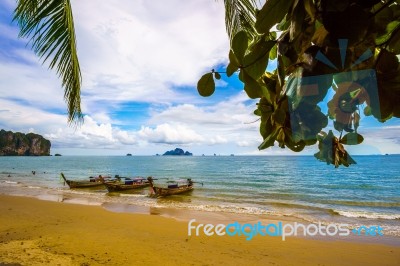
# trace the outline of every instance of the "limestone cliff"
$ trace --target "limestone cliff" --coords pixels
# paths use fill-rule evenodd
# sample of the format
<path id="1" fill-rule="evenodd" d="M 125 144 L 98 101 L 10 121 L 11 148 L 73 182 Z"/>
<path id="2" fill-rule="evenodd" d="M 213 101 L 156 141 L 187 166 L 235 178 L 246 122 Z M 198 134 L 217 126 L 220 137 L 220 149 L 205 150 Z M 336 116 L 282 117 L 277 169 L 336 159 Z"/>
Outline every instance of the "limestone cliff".
<path id="1" fill-rule="evenodd" d="M 14 133 L 10 131 L 0 130 L 0 156 L 50 156 L 50 149 L 51 145 L 50 141 L 44 138 L 40 135 L 32 133 L 25 134 L 18 132 Z"/>

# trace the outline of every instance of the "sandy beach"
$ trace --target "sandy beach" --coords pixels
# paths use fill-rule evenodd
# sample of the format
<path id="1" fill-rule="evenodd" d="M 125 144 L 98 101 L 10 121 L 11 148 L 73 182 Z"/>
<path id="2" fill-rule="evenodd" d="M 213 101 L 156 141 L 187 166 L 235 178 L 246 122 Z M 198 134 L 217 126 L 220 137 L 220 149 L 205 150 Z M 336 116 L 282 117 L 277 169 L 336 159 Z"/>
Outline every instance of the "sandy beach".
<path id="1" fill-rule="evenodd" d="M 247 242 L 243 237 L 215 236 L 187 236 L 187 222 L 155 215 L 111 212 L 100 206 L 91 206 L 45 201 L 32 198 L 8 196 L 2 195 L 0 199 L 0 265 L 164 265 L 359 265 L 400 265 L 400 247 L 396 245 L 318 240 L 293 237 L 285 241 L 272 237 L 257 237 Z"/>

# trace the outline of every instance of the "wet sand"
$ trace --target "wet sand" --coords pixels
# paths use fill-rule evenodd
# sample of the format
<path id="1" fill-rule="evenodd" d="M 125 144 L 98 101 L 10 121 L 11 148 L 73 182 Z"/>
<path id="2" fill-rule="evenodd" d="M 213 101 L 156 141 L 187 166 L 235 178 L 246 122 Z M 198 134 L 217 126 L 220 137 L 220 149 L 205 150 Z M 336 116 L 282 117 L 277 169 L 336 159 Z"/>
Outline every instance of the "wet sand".
<path id="1" fill-rule="evenodd" d="M 255 236 L 252 241 L 246 241 L 245 237 L 213 236 L 188 236 L 187 222 L 157 215 L 112 212 L 100 206 L 91 206 L 45 201 L 32 198 L 1 195 L 0 200 L 0 265 L 168 265 L 400 265 L 400 246 L 337 240 L 320 240 L 292 237 L 282 242 L 280 238 Z"/>

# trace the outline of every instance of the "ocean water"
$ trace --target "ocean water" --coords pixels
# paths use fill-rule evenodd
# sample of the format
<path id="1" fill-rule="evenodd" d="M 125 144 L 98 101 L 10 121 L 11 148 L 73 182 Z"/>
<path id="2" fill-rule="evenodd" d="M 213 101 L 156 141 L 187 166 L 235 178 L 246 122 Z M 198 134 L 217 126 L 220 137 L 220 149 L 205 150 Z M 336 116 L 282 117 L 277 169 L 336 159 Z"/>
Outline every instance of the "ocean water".
<path id="1" fill-rule="evenodd" d="M 302 219 L 309 222 L 346 223 L 354 225 L 382 225 L 386 235 L 400 236 L 400 154 L 387 156 L 353 156 L 358 163 L 348 168 L 343 167 L 336 169 L 332 166 L 317 161 L 311 156 L 215 156 L 195 157 L 151 156 L 114 157 L 92 156 L 33 157 L 0 157 L 0 194 L 30 196 L 48 200 L 65 201 L 99 205 L 112 204 L 120 204 L 126 206 L 143 206 L 245 214 L 256 214 L 267 218 L 271 215 L 286 216 Z M 196 184 L 195 190 L 191 193 L 158 199 L 148 197 L 148 188 L 128 193 L 108 193 L 104 188 L 71 190 L 59 179 L 62 171 L 68 179 L 79 180 L 98 175 L 143 176 L 152 176 L 158 178 L 157 182 L 164 183 L 170 179 L 190 178 L 203 184 Z"/>

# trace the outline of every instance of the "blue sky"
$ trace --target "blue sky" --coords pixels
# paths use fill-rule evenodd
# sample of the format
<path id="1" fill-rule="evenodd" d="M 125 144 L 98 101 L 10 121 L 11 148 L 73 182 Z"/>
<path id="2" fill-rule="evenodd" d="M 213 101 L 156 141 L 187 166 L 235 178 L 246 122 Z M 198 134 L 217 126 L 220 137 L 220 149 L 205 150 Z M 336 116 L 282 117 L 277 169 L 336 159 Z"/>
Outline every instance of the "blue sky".
<path id="1" fill-rule="evenodd" d="M 198 96 L 196 84 L 200 76 L 211 69 L 223 69 L 228 60 L 229 43 L 224 26 L 224 13 L 222 1 L 204 0 L 183 1 L 171 0 L 166 6 L 164 0 L 148 1 L 126 0 L 104 1 L 88 0 L 82 1 L 72 0 L 80 61 L 83 79 L 82 96 L 82 106 L 86 122 L 78 129 L 68 126 L 63 91 L 55 72 L 47 69 L 30 50 L 26 40 L 18 38 L 18 28 L 11 21 L 15 0 L 3 0 L 0 5 L 0 129 L 27 132 L 31 131 L 43 135 L 51 140 L 53 145 L 52 152 L 73 155 L 122 155 L 129 153 L 136 155 L 151 155 L 179 147 L 197 154 L 245 154 L 252 155 L 295 154 L 286 149 L 275 148 L 258 152 L 257 147 L 262 140 L 258 130 L 258 123 L 250 123 L 258 119 L 252 113 L 255 108 L 255 101 L 249 100 L 243 91 L 243 86 L 236 77 L 228 79 L 223 75 L 213 96 L 206 98 Z M 365 129 L 365 144 L 351 149 L 354 153 L 398 153 L 400 145 L 400 124 L 397 119 L 381 124 L 369 118 L 363 118 L 360 130 Z M 313 154 L 317 147 L 309 147 L 304 154 Z"/>

